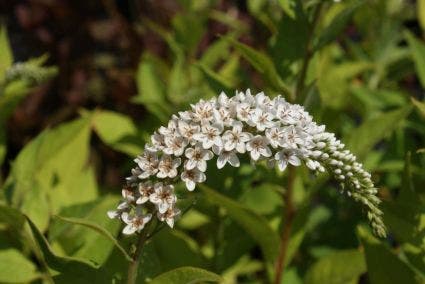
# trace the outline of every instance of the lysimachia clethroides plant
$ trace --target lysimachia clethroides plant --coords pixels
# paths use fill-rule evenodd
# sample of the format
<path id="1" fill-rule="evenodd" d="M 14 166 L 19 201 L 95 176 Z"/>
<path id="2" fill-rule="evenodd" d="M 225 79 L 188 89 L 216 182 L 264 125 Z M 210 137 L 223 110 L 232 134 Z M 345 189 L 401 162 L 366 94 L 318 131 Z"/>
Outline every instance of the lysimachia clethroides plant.
<path id="1" fill-rule="evenodd" d="M 123 234 L 133 234 L 141 231 L 148 222 L 155 217 L 172 227 L 181 212 L 176 206 L 177 198 L 174 192 L 174 185 L 180 180 L 185 183 L 187 190 L 193 191 L 198 183 L 203 183 L 206 179 L 207 162 L 217 156 L 216 166 L 220 169 L 228 164 L 233 167 L 240 167 L 239 155 L 248 155 L 253 163 L 264 160 L 271 167 L 277 166 L 279 170 L 284 171 L 288 165 L 299 166 L 303 163 L 311 170 L 317 173 L 328 171 L 341 185 L 342 191 L 366 207 L 368 218 L 375 233 L 383 237 L 387 234 L 382 218 L 382 212 L 378 207 L 380 200 L 376 195 L 377 190 L 371 180 L 371 176 L 356 159 L 333 134 L 325 131 L 325 126 L 316 124 L 302 106 L 288 103 L 285 99 L 279 96 L 271 99 L 262 92 L 254 95 L 248 90 L 244 92 L 236 92 L 235 96 L 229 97 L 222 93 L 216 98 L 201 101 L 191 106 L 191 110 L 180 112 L 172 117 L 167 127 L 161 126 L 151 137 L 151 142 L 145 145 L 143 153 L 134 160 L 137 165 L 132 170 L 122 191 L 123 200 L 115 210 L 107 212 L 110 218 L 118 218 L 126 224 L 123 230 Z"/>

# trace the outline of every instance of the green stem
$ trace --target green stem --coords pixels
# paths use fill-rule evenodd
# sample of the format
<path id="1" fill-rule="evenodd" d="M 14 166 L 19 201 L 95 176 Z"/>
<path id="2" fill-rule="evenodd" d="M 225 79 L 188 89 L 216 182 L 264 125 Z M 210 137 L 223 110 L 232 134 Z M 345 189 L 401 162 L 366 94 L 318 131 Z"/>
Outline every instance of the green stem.
<path id="1" fill-rule="evenodd" d="M 279 250 L 279 254 L 276 262 L 275 271 L 275 277 L 274 284 L 280 284 L 284 273 L 288 249 L 292 227 L 296 211 L 293 202 L 293 189 L 295 178 L 295 167 L 289 167 L 288 172 L 288 176 L 287 187 L 285 193 L 283 194 L 283 198 L 285 206 L 285 210 L 283 212 L 282 221 L 285 221 L 282 229 L 280 246 Z"/>
<path id="2" fill-rule="evenodd" d="M 135 252 L 133 255 L 132 260 L 129 265 L 127 275 L 127 284 L 135 284 L 137 279 L 138 274 L 138 270 L 140 259 L 142 255 L 144 245 L 150 236 L 149 231 L 149 227 L 151 226 L 146 226 L 140 235 L 137 243 Z M 151 225 L 152 222 L 147 223 Z"/>

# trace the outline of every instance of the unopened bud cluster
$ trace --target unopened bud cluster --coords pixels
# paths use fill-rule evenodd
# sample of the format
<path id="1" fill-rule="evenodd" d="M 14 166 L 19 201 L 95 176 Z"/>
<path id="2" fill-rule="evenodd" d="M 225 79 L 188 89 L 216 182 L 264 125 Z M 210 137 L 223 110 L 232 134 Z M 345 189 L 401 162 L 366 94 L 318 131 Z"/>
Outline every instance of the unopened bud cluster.
<path id="1" fill-rule="evenodd" d="M 284 171 L 288 165 L 299 166 L 303 163 L 310 169 L 316 172 L 329 172 L 343 185 L 343 189 L 347 194 L 365 205 L 368 210 L 368 217 L 375 232 L 381 236 L 385 236 L 385 227 L 381 218 L 382 214 L 378 207 L 380 201 L 376 196 L 377 192 L 368 174 L 357 160 L 332 133 L 325 132 L 325 126 L 316 124 L 308 113 L 299 105 L 287 103 L 281 96 L 271 99 L 261 92 L 254 96 L 248 91 L 237 92 L 235 96 L 229 98 L 223 92 L 216 98 L 206 101 L 202 100 L 191 107 L 190 111 L 181 112 L 173 116 L 166 127 L 160 127 L 151 137 L 151 142 L 146 145 L 143 153 L 135 159 L 136 165 L 122 192 L 123 200 L 116 210 L 107 213 L 112 218 L 118 218 L 127 224 L 122 233 L 129 234 L 141 231 L 146 223 L 154 216 L 172 227 L 180 212 L 176 207 L 177 198 L 174 192 L 174 185 L 180 180 L 185 183 L 187 190 L 194 191 L 196 184 L 206 181 L 207 162 L 216 156 L 216 166 L 221 170 L 226 164 L 238 168 L 240 164 L 239 156 L 246 153 L 254 163 L 263 160 L 271 167 L 277 165 L 279 170 Z"/>

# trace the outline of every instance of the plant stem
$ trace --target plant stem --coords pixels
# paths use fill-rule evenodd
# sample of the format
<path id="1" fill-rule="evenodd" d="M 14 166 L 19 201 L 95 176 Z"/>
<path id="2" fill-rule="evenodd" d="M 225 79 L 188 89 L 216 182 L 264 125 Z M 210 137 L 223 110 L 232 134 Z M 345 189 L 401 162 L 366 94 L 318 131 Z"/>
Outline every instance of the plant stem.
<path id="1" fill-rule="evenodd" d="M 146 241 L 149 237 L 148 228 L 145 228 L 140 235 L 137 244 L 135 252 L 133 255 L 132 260 L 129 265 L 127 275 L 127 284 L 135 284 L 137 279 L 138 272 L 138 268 L 143 249 L 143 247 Z"/>
<path id="2" fill-rule="evenodd" d="M 309 64 L 311 59 L 314 52 L 312 45 L 312 40 L 316 26 L 317 26 L 320 16 L 322 6 L 324 1 L 323 1 L 316 5 L 314 12 L 310 30 L 308 36 L 307 43 L 306 41 L 305 53 L 301 69 L 300 74 L 296 87 L 294 97 L 297 98 L 302 98 L 302 93 L 304 89 L 304 85 L 306 77 Z"/>
<path id="3" fill-rule="evenodd" d="M 295 167 L 289 167 L 288 172 L 288 178 L 286 191 L 283 195 L 283 199 L 285 204 L 285 210 L 283 210 L 283 218 L 284 224 L 282 229 L 280 246 L 279 250 L 279 254 L 276 262 L 275 271 L 275 277 L 274 284 L 280 284 L 284 273 L 285 267 L 285 263 L 287 255 L 287 251 L 290 239 L 291 232 L 296 210 L 293 204 L 293 189 L 295 177 Z"/>

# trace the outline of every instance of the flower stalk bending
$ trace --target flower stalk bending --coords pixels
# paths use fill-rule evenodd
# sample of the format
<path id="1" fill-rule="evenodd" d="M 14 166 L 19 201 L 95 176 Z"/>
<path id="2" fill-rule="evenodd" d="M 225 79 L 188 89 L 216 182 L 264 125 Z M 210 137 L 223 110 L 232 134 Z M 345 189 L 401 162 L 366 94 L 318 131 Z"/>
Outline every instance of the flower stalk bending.
<path id="1" fill-rule="evenodd" d="M 378 207 L 380 201 L 370 175 L 343 144 L 331 133 L 325 131 L 325 126 L 316 124 L 302 106 L 289 103 L 279 96 L 271 99 L 262 92 L 253 96 L 249 89 L 245 92 L 237 92 L 235 96 L 229 98 L 222 92 L 218 97 L 192 105 L 190 111 L 181 112 L 173 116 L 166 127 L 162 126 L 151 136 L 151 142 L 145 145 L 144 152 L 134 160 L 136 164 L 122 191 L 123 200 L 114 211 L 108 211 L 110 218 L 120 218 L 126 225 L 122 233 L 129 234 L 139 232 L 144 228 L 145 224 L 155 217 L 173 227 L 176 218 L 180 215 L 180 211 L 176 206 L 177 198 L 174 192 L 174 185 L 179 179 L 185 183 L 187 190 L 194 191 L 196 184 L 206 181 L 207 162 L 217 155 L 216 166 L 220 169 L 227 165 L 240 167 L 239 155 L 248 154 L 252 162 L 265 160 L 270 167 L 277 165 L 279 170 L 284 171 L 288 165 L 299 166 L 303 163 L 311 170 L 318 173 L 327 171 L 339 181 L 342 186 L 342 191 L 367 207 L 367 216 L 375 233 L 383 237 L 387 234 L 382 218 L 382 212 Z"/>

